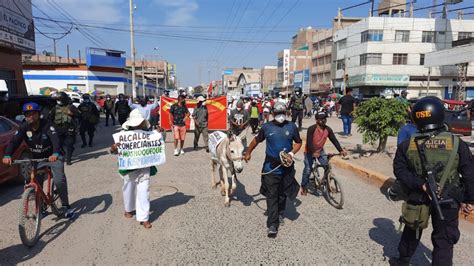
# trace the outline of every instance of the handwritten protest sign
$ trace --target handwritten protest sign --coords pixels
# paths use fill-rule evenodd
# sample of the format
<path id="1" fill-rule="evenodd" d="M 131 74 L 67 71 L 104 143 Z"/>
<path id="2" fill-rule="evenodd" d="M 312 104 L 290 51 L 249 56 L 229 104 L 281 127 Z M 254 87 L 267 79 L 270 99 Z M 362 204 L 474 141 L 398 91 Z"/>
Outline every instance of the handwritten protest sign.
<path id="1" fill-rule="evenodd" d="M 114 141 L 117 145 L 118 149 L 118 162 L 119 170 L 130 170 L 143 168 L 160 165 L 166 163 L 165 150 L 165 145 L 162 139 L 161 133 L 154 131 L 132 130 L 134 131 L 124 131 L 113 134 Z"/>

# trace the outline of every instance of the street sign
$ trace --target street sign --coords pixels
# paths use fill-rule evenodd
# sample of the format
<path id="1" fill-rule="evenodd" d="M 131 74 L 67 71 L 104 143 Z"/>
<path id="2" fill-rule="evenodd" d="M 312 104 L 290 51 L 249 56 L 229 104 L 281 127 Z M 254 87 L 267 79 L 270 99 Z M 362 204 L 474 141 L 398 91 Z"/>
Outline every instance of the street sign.
<path id="1" fill-rule="evenodd" d="M 453 92 L 453 85 L 449 85 L 448 88 L 448 94 L 452 94 Z"/>
<path id="2" fill-rule="evenodd" d="M 231 69 L 226 69 L 228 70 L 224 70 L 224 75 L 232 75 L 233 74 L 233 70 Z"/>

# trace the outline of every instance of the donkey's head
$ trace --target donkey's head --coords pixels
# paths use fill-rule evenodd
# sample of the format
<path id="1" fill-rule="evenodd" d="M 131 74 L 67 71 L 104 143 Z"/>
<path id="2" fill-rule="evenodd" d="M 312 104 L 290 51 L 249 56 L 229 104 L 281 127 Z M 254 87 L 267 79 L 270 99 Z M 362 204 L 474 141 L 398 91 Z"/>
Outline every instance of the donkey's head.
<path id="1" fill-rule="evenodd" d="M 244 146 L 243 146 L 241 138 L 232 134 L 229 137 L 228 156 L 230 157 L 229 159 L 233 162 L 234 168 L 234 169 L 237 173 L 241 173 L 243 170 L 243 156 Z"/>

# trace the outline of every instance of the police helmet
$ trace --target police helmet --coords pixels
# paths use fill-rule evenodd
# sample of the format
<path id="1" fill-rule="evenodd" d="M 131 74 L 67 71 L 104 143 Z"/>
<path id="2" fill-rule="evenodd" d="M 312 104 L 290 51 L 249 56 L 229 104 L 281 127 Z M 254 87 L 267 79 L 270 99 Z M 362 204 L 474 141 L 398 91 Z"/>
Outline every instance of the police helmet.
<path id="1" fill-rule="evenodd" d="M 67 93 L 64 92 L 60 92 L 58 98 L 60 101 L 66 104 L 68 103 L 70 99 Z"/>
<path id="2" fill-rule="evenodd" d="M 433 96 L 429 96 L 421 99 L 414 104 L 411 115 L 413 121 L 417 128 L 421 131 L 430 131 L 438 129 L 444 127 L 444 120 L 445 112 L 443 104 L 439 99 Z"/>
<path id="3" fill-rule="evenodd" d="M 286 105 L 284 103 L 280 102 L 276 102 L 273 107 L 273 113 L 277 114 L 286 113 L 287 109 L 286 110 Z"/>
<path id="4" fill-rule="evenodd" d="M 82 97 L 84 100 L 89 99 L 90 99 L 90 94 L 86 93 L 82 95 Z"/>

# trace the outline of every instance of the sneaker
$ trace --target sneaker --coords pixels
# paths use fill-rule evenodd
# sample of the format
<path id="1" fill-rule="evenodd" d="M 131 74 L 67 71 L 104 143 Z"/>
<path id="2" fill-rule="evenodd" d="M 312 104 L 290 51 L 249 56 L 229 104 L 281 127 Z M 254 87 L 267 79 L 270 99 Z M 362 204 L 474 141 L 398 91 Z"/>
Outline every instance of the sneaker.
<path id="1" fill-rule="evenodd" d="M 178 156 L 179 154 L 179 153 L 178 149 L 175 149 L 174 152 L 174 156 Z"/>
<path id="2" fill-rule="evenodd" d="M 71 161 L 67 161 L 66 163 L 68 166 L 72 165 L 72 162 Z"/>
<path id="3" fill-rule="evenodd" d="M 194 151 L 197 151 L 198 150 L 198 146 L 194 146 Z"/>
<path id="4" fill-rule="evenodd" d="M 184 155 L 185 153 L 182 148 L 180 151 L 180 155 Z"/>
<path id="5" fill-rule="evenodd" d="M 209 153 L 209 148 L 206 148 L 206 153 Z"/>
<path id="6" fill-rule="evenodd" d="M 89 143 L 89 147 L 92 147 L 94 145 L 91 143 Z"/>
<path id="7" fill-rule="evenodd" d="M 276 227 L 277 226 L 270 226 L 267 230 L 267 236 L 270 238 L 275 238 L 277 235 L 278 231 Z"/>
<path id="8" fill-rule="evenodd" d="M 82 143 L 81 148 L 83 148 L 87 147 L 87 144 L 83 144 Z"/>
<path id="9" fill-rule="evenodd" d="M 67 209 L 66 210 L 64 214 L 65 218 L 72 219 L 75 217 L 75 211 L 74 213 L 73 209 L 69 209 L 71 208 Z"/>

